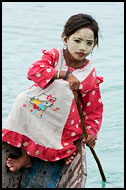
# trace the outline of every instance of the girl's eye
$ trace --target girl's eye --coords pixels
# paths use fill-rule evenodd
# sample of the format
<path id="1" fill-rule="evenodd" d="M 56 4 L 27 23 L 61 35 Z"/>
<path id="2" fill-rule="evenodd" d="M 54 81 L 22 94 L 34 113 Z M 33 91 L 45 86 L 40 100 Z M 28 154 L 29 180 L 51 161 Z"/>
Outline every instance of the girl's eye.
<path id="1" fill-rule="evenodd" d="M 73 40 L 78 43 L 81 41 L 79 40 Z"/>
<path id="2" fill-rule="evenodd" d="M 92 45 L 92 42 L 87 42 L 88 45 Z"/>

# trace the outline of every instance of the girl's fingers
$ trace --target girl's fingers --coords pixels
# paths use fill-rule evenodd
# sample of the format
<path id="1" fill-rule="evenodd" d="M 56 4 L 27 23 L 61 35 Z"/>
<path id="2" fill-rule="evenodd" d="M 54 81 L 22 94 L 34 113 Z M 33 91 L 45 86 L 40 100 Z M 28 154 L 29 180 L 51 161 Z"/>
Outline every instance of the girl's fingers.
<path id="1" fill-rule="evenodd" d="M 95 144 L 94 146 L 93 144 L 91 148 L 94 148 Z"/>
<path id="2" fill-rule="evenodd" d="M 93 148 L 94 148 L 95 145 L 91 145 L 88 147 Z"/>
<path id="3" fill-rule="evenodd" d="M 71 86 L 70 89 L 73 90 L 78 90 L 78 87 L 74 86 Z"/>
<path id="4" fill-rule="evenodd" d="M 69 163 L 69 161 L 66 161 L 66 165 L 70 164 Z"/>
<path id="5" fill-rule="evenodd" d="M 88 143 L 88 146 L 92 148 L 95 146 L 95 142 L 90 142 L 92 143 Z"/>
<path id="6" fill-rule="evenodd" d="M 86 143 L 86 139 L 83 139 L 82 142 L 85 143 Z"/>
<path id="7" fill-rule="evenodd" d="M 71 157 L 72 161 L 74 158 L 72 155 Z"/>
<path id="8" fill-rule="evenodd" d="M 76 153 L 75 151 L 72 155 L 66 158 L 65 157 L 65 161 L 66 165 L 69 165 L 72 161 L 74 158 L 76 154 Z"/>
<path id="9" fill-rule="evenodd" d="M 71 82 L 69 85 L 70 89 L 73 90 L 78 90 L 80 85 L 81 84 L 73 83 Z"/>
<path id="10" fill-rule="evenodd" d="M 78 91 L 79 90 L 79 86 L 75 87 L 75 90 Z"/>

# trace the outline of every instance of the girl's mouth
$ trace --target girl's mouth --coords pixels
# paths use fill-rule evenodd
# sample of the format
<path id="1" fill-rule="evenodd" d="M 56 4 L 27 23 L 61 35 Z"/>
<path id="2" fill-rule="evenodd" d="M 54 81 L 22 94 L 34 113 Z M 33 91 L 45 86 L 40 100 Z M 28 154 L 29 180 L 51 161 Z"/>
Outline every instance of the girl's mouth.
<path id="1" fill-rule="evenodd" d="M 75 53 L 81 57 L 86 55 L 85 54 L 80 52 Z"/>

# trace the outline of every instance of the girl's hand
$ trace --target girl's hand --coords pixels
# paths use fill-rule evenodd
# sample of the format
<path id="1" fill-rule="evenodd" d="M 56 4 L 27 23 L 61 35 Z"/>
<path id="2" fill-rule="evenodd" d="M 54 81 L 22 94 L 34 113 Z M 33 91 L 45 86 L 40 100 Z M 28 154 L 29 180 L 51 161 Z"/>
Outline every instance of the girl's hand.
<path id="1" fill-rule="evenodd" d="M 82 141 L 88 146 L 91 148 L 94 148 L 95 144 L 95 137 L 93 135 L 89 134 L 88 135 L 87 140 L 85 136 L 84 135 Z"/>
<path id="2" fill-rule="evenodd" d="M 80 82 L 72 73 L 70 73 L 67 78 L 67 79 L 65 80 L 69 82 L 69 86 L 72 91 L 74 90 L 78 91 L 79 90 Z"/>
<path id="3" fill-rule="evenodd" d="M 72 91 L 75 90 L 79 90 L 80 82 L 72 73 L 70 73 L 67 78 L 67 79 L 65 80 L 69 82 L 69 86 Z M 63 79 L 66 75 L 66 71 L 60 71 L 59 76 L 58 80 L 59 79 Z M 57 72 L 52 79 L 53 80 L 57 79 L 57 73 L 59 72 Z"/>
<path id="4" fill-rule="evenodd" d="M 65 161 L 66 165 L 69 165 L 72 161 L 76 155 L 76 152 L 73 153 L 73 154 L 66 158 L 65 157 Z"/>

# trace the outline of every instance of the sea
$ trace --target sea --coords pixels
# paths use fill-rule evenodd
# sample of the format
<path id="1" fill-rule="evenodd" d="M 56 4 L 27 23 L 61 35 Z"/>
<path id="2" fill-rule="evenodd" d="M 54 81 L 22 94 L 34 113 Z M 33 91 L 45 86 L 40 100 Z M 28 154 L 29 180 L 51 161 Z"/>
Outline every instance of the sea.
<path id="1" fill-rule="evenodd" d="M 124 2 L 2 2 L 2 127 L 4 127 L 7 118 L 17 95 L 31 86 L 33 82 L 27 79 L 27 71 L 32 63 L 41 58 L 42 54 L 42 49 L 49 50 L 53 48 L 63 48 L 63 43 L 61 37 L 64 25 L 68 18 L 74 14 L 83 13 L 91 15 L 98 22 L 100 30 L 99 43 L 99 47 L 95 47 L 92 54 L 87 57 L 92 60 L 93 60 L 96 68 L 97 76 L 104 76 L 104 82 L 100 85 L 102 98 L 104 106 L 103 119 L 101 128 L 99 132 L 97 141 L 94 149 L 100 161 L 108 183 L 104 183 L 101 178 L 100 173 L 95 160 L 89 148 L 86 146 L 87 177 L 86 188 L 124 188 Z"/>

